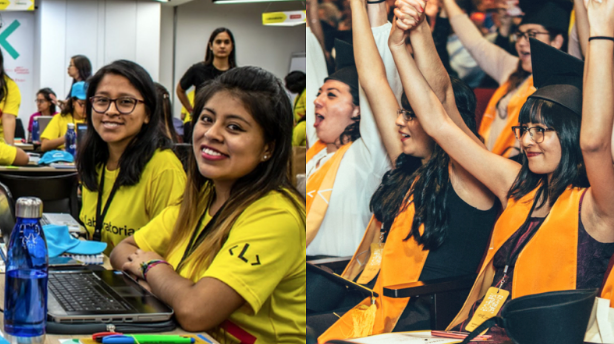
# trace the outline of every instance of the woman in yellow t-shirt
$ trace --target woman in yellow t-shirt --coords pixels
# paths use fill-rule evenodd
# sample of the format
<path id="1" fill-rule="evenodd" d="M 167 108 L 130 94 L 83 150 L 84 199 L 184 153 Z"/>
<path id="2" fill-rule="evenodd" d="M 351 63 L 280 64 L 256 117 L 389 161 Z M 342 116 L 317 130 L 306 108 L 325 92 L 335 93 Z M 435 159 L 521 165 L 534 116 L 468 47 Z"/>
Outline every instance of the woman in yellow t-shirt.
<path id="1" fill-rule="evenodd" d="M 185 173 L 180 162 L 171 149 L 171 141 L 161 132 L 162 110 L 157 99 L 154 83 L 149 74 L 140 66 L 130 61 L 120 60 L 101 68 L 89 81 L 87 92 L 86 114 L 89 125 L 82 143 L 78 148 L 77 166 L 83 186 L 81 219 L 91 239 L 108 243 L 106 255 L 122 240 L 136 232 L 169 205 L 176 204 L 185 187 Z"/>
<path id="2" fill-rule="evenodd" d="M 4 61 L 2 52 L 0 49 L 0 111 L 1 115 L 0 120 L 0 140 L 10 145 L 13 145 L 16 123 L 21 101 L 21 96 L 20 91 L 17 85 L 6 73 L 4 67 Z"/>
<path id="3" fill-rule="evenodd" d="M 56 149 L 64 149 L 65 137 L 68 124 L 71 123 L 75 125 L 75 132 L 77 123 L 84 123 L 85 119 L 85 101 L 86 97 L 85 88 L 85 82 L 81 81 L 73 84 L 70 98 L 66 102 L 60 114 L 53 117 L 41 135 L 41 150 L 44 152 Z"/>
<path id="4" fill-rule="evenodd" d="M 190 160 L 188 183 L 181 204 L 169 207 L 132 237 L 121 242 L 111 254 L 113 268 L 124 270 L 144 280 L 143 285 L 174 309 L 179 324 L 187 331 L 207 331 L 219 341 L 226 343 L 305 343 L 305 277 L 305 200 L 293 187 L 287 175 L 291 157 L 292 109 L 281 82 L 270 73 L 256 67 L 237 67 L 225 73 L 198 92 L 196 97 L 193 142 L 195 159 Z"/>

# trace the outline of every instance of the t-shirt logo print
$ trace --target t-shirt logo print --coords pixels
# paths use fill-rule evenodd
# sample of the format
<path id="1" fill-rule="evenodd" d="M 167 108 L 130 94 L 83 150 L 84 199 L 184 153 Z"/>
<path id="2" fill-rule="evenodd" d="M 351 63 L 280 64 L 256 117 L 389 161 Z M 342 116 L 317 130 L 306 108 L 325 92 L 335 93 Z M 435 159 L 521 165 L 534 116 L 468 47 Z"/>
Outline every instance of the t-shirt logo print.
<path id="1" fill-rule="evenodd" d="M 251 262 L 249 260 L 245 258 L 245 254 L 248 249 L 250 245 L 249 243 L 245 243 L 241 251 L 238 255 L 237 258 L 241 259 L 242 260 L 246 263 L 247 263 Z M 259 255 L 255 255 L 255 262 L 251 263 L 252 266 L 261 265 L 261 263 L 259 259 Z M 234 250 L 240 246 L 239 245 L 232 246 L 229 250 L 230 255 L 233 256 L 235 255 L 233 251 Z"/>

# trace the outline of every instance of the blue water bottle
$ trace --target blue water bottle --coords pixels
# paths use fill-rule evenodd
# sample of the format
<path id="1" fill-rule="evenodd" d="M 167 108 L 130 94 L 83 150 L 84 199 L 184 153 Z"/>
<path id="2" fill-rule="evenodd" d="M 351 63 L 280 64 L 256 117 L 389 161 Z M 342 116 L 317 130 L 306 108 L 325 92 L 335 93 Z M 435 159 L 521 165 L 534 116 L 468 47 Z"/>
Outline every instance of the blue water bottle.
<path id="1" fill-rule="evenodd" d="M 32 130 L 30 137 L 30 141 L 33 143 L 40 141 L 39 125 L 37 116 L 33 119 Z"/>
<path id="2" fill-rule="evenodd" d="M 5 276 L 4 329 L 6 333 L 14 337 L 29 337 L 30 342 L 40 342 L 36 339 L 44 338 L 46 324 L 47 306 L 48 256 L 46 242 L 40 221 L 43 209 L 43 205 L 40 199 L 32 197 L 22 197 L 17 200 L 15 208 L 16 218 L 16 223 L 11 233 L 8 245 L 6 272 Z"/>
<path id="3" fill-rule="evenodd" d="M 65 135 L 65 151 L 73 155 L 73 157 L 76 157 L 76 138 L 75 127 L 74 123 L 69 123 L 67 124 L 68 128 L 67 131 Z"/>

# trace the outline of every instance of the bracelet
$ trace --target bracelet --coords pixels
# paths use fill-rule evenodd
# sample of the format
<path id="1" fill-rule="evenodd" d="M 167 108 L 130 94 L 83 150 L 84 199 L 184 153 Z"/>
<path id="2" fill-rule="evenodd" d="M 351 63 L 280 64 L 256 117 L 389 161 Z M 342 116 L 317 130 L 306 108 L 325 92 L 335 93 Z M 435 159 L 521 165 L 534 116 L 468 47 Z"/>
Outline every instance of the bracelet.
<path id="1" fill-rule="evenodd" d="M 156 259 L 155 260 L 151 260 L 147 262 L 143 262 L 140 264 L 141 270 L 143 276 L 143 280 L 147 281 L 146 275 L 150 269 L 157 265 L 161 264 L 165 264 L 170 266 L 170 264 L 164 260 Z"/>
<path id="2" fill-rule="evenodd" d="M 369 1 L 367 0 L 367 4 L 378 4 L 383 2 L 386 0 L 381 0 Z"/>
<path id="3" fill-rule="evenodd" d="M 593 40 L 609 40 L 614 42 L 614 37 L 602 36 L 593 36 L 588 39 L 589 42 Z"/>

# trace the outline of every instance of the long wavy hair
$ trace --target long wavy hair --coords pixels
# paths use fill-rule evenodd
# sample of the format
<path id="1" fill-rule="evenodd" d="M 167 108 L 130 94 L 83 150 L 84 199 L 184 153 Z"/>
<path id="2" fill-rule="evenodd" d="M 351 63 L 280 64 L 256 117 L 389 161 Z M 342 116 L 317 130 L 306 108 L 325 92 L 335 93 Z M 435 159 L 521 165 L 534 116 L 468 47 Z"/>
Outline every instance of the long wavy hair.
<path id="1" fill-rule="evenodd" d="M 173 118 L 172 107 L 170 99 L 170 94 L 166 88 L 162 84 L 155 82 L 157 96 L 159 97 L 159 101 L 162 107 L 163 119 L 160 123 L 161 130 L 173 143 L 177 143 L 179 137 L 175 129 L 173 122 Z"/>
<path id="2" fill-rule="evenodd" d="M 432 250 L 438 248 L 446 239 L 446 229 L 448 222 L 447 192 L 450 187 L 449 178 L 449 168 L 450 156 L 435 142 L 431 156 L 425 164 L 421 165 L 420 159 L 402 153 L 397 159 L 395 167 L 384 175 L 382 182 L 372 197 L 370 204 L 370 209 L 378 220 L 388 227 L 392 225 L 396 217 L 408 207 L 413 199 L 415 209 L 415 213 L 410 231 L 404 240 L 408 240 L 412 237 L 426 250 Z M 451 77 L 457 107 L 465 123 L 477 137 L 475 114 L 476 98 L 472 90 L 460 79 Z M 413 111 L 404 93 L 401 100 L 402 106 L 406 111 Z M 420 235 L 419 228 L 424 223 L 424 232 Z"/>
<path id="3" fill-rule="evenodd" d="M 86 110 L 87 123 L 92 123 L 92 105 L 89 99 L 95 95 L 99 84 L 106 74 L 110 74 L 125 77 L 140 93 L 144 101 L 144 105 L 149 118 L 149 123 L 143 123 L 140 131 L 127 146 L 119 161 L 120 170 L 117 180 L 119 186 L 126 186 L 135 185 L 140 181 L 141 173 L 157 149 L 167 149 L 172 147 L 171 141 L 160 131 L 160 123 L 163 119 L 161 104 L 157 96 L 155 86 L 151 77 L 143 67 L 131 61 L 123 60 L 118 60 L 102 68 L 91 78 L 87 89 Z M 76 163 L 81 181 L 90 191 L 98 191 L 98 177 L 97 168 L 106 163 L 109 157 L 109 149 L 107 144 L 96 131 L 92 125 L 88 125 L 84 141 L 78 148 L 79 152 Z"/>
<path id="4" fill-rule="evenodd" d="M 525 152 L 522 153 L 522 167 L 516 179 L 508 193 L 508 198 L 518 200 L 539 187 L 534 199 L 541 200 L 536 206 L 537 209 L 541 208 L 548 198 L 551 207 L 568 186 L 577 187 L 588 187 L 589 185 L 579 141 L 581 119 L 579 115 L 564 107 L 550 101 L 541 99 L 529 98 L 523 106 L 519 115 L 519 125 L 530 123 L 540 123 L 555 130 L 561 144 L 561 159 L 549 183 L 547 175 L 533 173 L 529 168 L 528 162 Z"/>
<path id="5" fill-rule="evenodd" d="M 234 37 L 231 31 L 224 27 L 220 27 L 215 29 L 210 36 L 207 46 L 207 49 L 204 64 L 209 65 L 213 63 L 214 57 L 211 47 L 217 35 L 223 32 L 227 33 L 230 37 L 232 45 L 232 49 L 228 57 L 229 68 L 233 68 L 237 66 L 236 61 L 236 46 Z"/>
<path id="6" fill-rule="evenodd" d="M 79 75 L 79 80 L 74 78 L 73 79 L 68 95 L 67 94 L 66 99 L 70 98 L 71 93 L 72 89 L 72 85 L 79 81 L 87 81 L 92 75 L 92 66 L 90 60 L 86 56 L 82 55 L 77 55 L 70 57 L 73 64 L 78 71 Z"/>
<path id="7" fill-rule="evenodd" d="M 178 271 L 193 262 L 192 268 L 189 274 L 206 269 L 224 244 L 236 220 L 246 208 L 272 191 L 278 192 L 291 201 L 305 220 L 305 198 L 295 189 L 290 180 L 290 174 L 292 170 L 292 135 L 293 127 L 292 108 L 281 81 L 269 72 L 257 67 L 237 67 L 210 81 L 197 92 L 195 99 L 194 115 L 191 124 L 195 126 L 205 105 L 212 97 L 220 92 L 228 92 L 239 99 L 264 132 L 264 142 L 274 145 L 274 150 L 269 160 L 260 163 L 255 169 L 234 182 L 229 197 L 214 223 L 209 224 L 205 238 L 176 270 Z M 188 178 L 185 191 L 182 197 L 179 213 L 167 252 L 179 251 L 195 230 L 201 216 L 215 196 L 214 182 L 201 174 L 193 153 L 188 162 Z"/>

